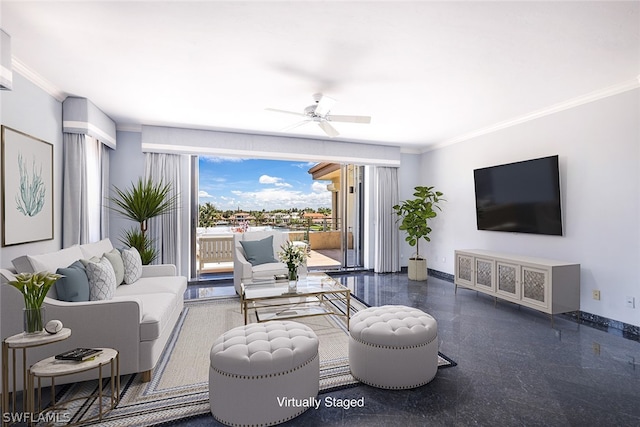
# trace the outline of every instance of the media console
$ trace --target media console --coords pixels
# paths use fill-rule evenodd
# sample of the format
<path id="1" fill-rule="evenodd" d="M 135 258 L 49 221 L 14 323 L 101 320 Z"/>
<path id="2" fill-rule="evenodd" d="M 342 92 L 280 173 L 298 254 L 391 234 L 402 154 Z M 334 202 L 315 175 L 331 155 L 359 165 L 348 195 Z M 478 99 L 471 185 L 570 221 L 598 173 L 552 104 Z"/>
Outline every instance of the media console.
<path id="1" fill-rule="evenodd" d="M 578 311 L 580 307 L 580 264 L 523 256 L 473 249 L 475 250 L 455 250 L 455 293 L 459 286 L 471 289 L 550 314 L 552 321 L 555 314 Z"/>

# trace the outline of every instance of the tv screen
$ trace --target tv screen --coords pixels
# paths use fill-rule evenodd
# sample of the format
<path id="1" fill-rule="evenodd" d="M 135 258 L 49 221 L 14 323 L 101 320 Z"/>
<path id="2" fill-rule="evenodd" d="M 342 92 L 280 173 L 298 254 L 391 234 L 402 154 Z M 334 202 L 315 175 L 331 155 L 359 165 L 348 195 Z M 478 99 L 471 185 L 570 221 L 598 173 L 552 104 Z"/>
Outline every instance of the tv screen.
<path id="1" fill-rule="evenodd" d="M 552 235 L 562 235 L 562 223 L 558 155 L 474 170 L 477 225 L 479 230 L 503 231 Z"/>

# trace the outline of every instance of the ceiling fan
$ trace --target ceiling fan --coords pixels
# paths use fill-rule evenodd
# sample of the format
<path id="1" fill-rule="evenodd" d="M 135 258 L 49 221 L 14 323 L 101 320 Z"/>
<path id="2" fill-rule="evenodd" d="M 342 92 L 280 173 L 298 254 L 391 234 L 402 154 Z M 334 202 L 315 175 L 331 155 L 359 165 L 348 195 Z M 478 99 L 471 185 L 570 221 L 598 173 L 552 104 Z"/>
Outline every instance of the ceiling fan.
<path id="1" fill-rule="evenodd" d="M 305 119 L 282 130 L 287 131 L 308 123 L 313 122 L 317 123 L 320 128 L 330 137 L 335 137 L 340 134 L 329 122 L 361 123 L 368 124 L 371 120 L 371 116 L 341 115 L 331 115 L 330 111 L 336 101 L 330 97 L 317 93 L 312 96 L 316 103 L 305 108 L 303 113 L 294 112 L 290 111 L 271 108 L 266 108 L 267 111 L 270 111 L 295 115 L 305 117 Z"/>

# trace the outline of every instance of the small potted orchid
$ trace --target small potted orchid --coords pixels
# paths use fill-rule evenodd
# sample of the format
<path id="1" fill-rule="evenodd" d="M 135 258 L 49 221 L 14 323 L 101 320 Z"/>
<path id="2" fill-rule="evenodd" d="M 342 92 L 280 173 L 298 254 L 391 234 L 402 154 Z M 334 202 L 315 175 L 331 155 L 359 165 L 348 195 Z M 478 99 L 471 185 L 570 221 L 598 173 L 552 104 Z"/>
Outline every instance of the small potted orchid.
<path id="1" fill-rule="evenodd" d="M 278 254 L 279 260 L 287 265 L 289 285 L 289 291 L 295 292 L 297 286 L 298 272 L 299 267 L 306 262 L 307 254 L 304 247 L 296 245 L 292 241 L 288 241 L 280 247 L 282 249 Z"/>
<path id="2" fill-rule="evenodd" d="M 44 299 L 51 287 L 62 275 L 43 271 L 36 273 L 22 273 L 15 276 L 15 280 L 9 281 L 9 284 L 19 290 L 23 295 L 25 303 L 24 316 L 24 328 L 25 334 L 36 334 L 42 332 L 45 323 L 44 314 L 44 309 L 42 306 Z"/>

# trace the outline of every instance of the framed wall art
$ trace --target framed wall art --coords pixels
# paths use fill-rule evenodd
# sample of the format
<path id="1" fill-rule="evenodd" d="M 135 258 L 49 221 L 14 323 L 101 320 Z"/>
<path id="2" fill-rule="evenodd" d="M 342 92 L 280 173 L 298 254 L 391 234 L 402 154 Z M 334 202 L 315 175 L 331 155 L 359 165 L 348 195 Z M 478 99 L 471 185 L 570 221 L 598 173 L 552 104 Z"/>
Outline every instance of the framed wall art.
<path id="1" fill-rule="evenodd" d="M 9 246 L 38 241 L 53 239 L 54 228 L 53 163 L 53 145 L 6 126 L 1 126 L 1 133 L 2 205 L 2 246 Z"/>

